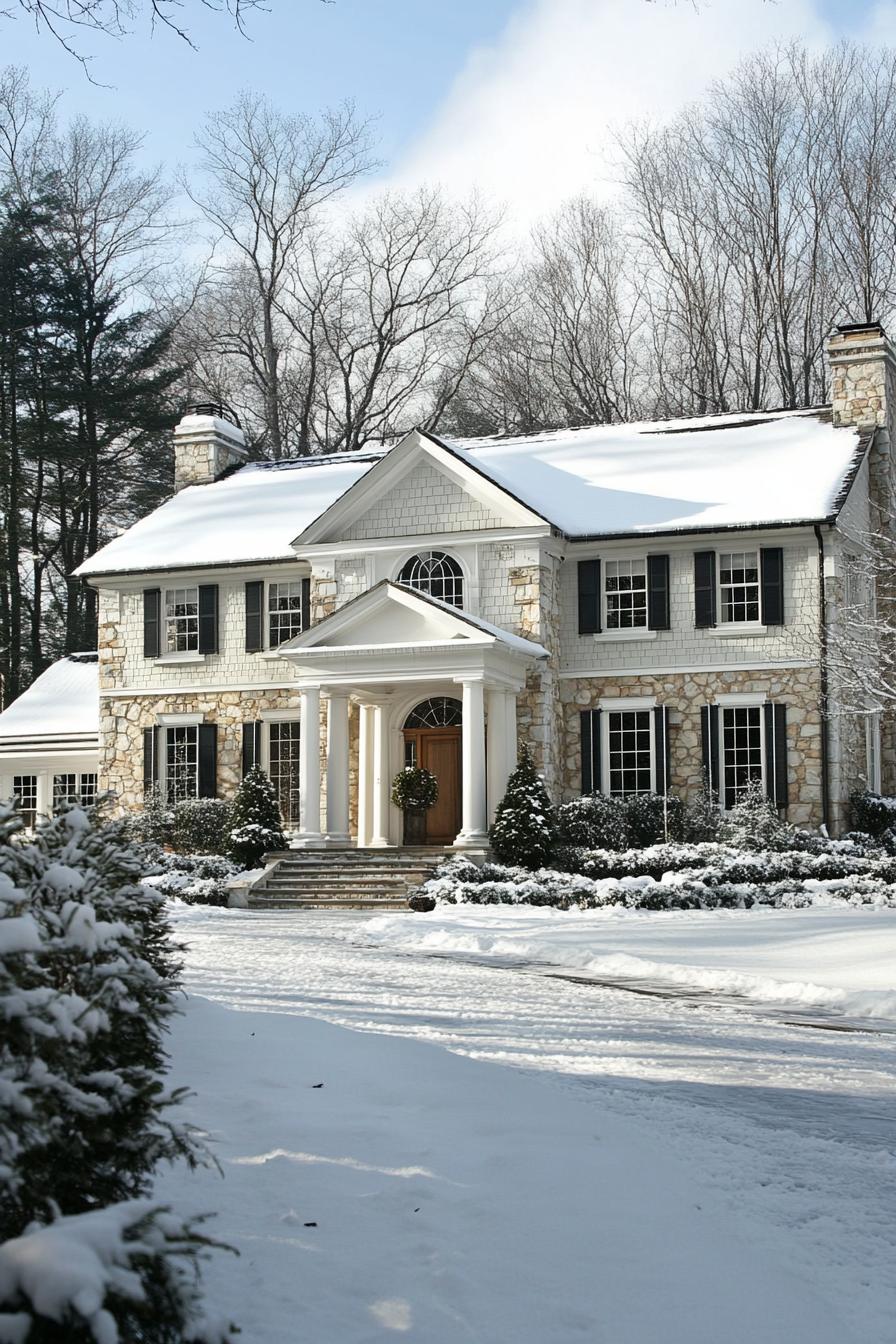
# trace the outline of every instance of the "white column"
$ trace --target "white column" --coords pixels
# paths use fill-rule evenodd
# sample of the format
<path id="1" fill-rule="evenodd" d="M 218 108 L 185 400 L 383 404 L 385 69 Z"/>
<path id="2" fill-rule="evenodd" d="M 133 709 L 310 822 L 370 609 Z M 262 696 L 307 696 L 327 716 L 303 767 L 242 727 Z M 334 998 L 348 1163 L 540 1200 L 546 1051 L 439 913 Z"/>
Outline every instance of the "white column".
<path id="1" fill-rule="evenodd" d="M 506 717 L 505 738 L 506 762 L 507 778 L 516 769 L 518 757 L 517 700 L 516 692 L 508 692 L 505 697 L 505 713 Z"/>
<path id="2" fill-rule="evenodd" d="M 390 779 L 387 707 L 382 704 L 374 704 L 373 709 L 373 794 L 371 847 L 387 847 L 390 843 L 388 835 Z"/>
<path id="3" fill-rule="evenodd" d="M 301 847 L 319 846 L 323 840 L 320 829 L 320 687 L 301 688 L 300 775 L 300 829 L 295 843 Z"/>
<path id="4" fill-rule="evenodd" d="M 484 691 L 481 681 L 463 680 L 462 685 L 462 829 L 455 842 L 457 848 L 480 848 L 487 845 L 487 831 L 485 760 Z"/>
<path id="5" fill-rule="evenodd" d="M 349 734 L 348 722 L 349 692 L 341 690 L 331 690 L 328 696 L 327 729 L 327 794 L 326 805 L 327 843 L 336 847 L 345 846 L 349 843 Z"/>
<path id="6" fill-rule="evenodd" d="M 507 764 L 508 757 L 506 747 L 507 716 L 505 703 L 508 694 L 502 689 L 490 688 L 487 692 L 487 781 L 488 815 L 489 826 L 494 820 L 496 809 L 504 794 L 508 775 Z"/>
<path id="7" fill-rule="evenodd" d="M 373 705 L 361 703 L 359 707 L 359 754 L 358 777 L 358 828 L 357 843 L 360 848 L 370 845 L 372 821 L 373 787 Z"/>

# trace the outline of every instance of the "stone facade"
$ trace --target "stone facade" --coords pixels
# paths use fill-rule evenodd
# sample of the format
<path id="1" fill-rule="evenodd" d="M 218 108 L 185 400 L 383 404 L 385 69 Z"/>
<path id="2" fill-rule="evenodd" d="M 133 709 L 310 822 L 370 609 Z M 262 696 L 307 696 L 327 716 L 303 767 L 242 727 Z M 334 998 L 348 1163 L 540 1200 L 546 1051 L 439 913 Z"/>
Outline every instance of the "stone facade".
<path id="1" fill-rule="evenodd" d="M 564 716 L 562 743 L 565 799 L 577 796 L 581 790 L 581 751 L 580 712 L 616 697 L 656 697 L 656 702 L 669 710 L 670 792 L 685 798 L 698 797 L 703 787 L 703 773 L 700 712 L 703 705 L 713 703 L 718 695 L 737 693 L 763 696 L 787 706 L 788 819 L 800 825 L 821 825 L 822 715 L 820 705 L 820 676 L 817 668 L 783 669 L 772 672 L 679 673 L 600 679 L 564 679 L 560 685 Z"/>

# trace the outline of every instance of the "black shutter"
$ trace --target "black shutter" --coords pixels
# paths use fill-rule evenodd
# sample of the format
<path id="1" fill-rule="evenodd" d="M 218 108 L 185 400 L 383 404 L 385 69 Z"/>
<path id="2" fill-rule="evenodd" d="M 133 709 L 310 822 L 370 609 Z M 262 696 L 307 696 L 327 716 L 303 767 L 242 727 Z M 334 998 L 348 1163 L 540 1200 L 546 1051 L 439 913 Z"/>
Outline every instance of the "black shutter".
<path id="1" fill-rule="evenodd" d="M 668 726 L 668 709 L 664 706 L 656 706 L 653 711 L 654 717 L 656 776 L 655 792 L 664 796 L 669 790 L 670 767 Z"/>
<path id="2" fill-rule="evenodd" d="M 309 629 L 311 624 L 311 603 L 310 599 L 311 581 L 309 577 L 302 580 L 301 597 L 301 621 L 302 631 Z"/>
<path id="3" fill-rule="evenodd" d="M 262 581 L 245 582 L 245 652 L 257 652 L 263 650 L 264 646 L 263 627 L 264 585 Z"/>
<path id="4" fill-rule="evenodd" d="M 601 629 L 601 563 L 599 559 L 578 561 L 578 630 L 580 635 L 598 633 Z"/>
<path id="5" fill-rule="evenodd" d="M 214 654 L 218 652 L 218 585 L 200 585 L 198 589 L 198 651 L 203 654 Z"/>
<path id="6" fill-rule="evenodd" d="M 778 703 L 766 703 L 764 707 L 765 729 L 765 779 L 767 796 L 777 809 L 786 809 L 788 804 L 788 782 L 786 720 L 786 705 Z"/>
<path id="7" fill-rule="evenodd" d="M 649 555 L 647 559 L 648 611 L 648 628 L 652 630 L 668 630 L 670 626 L 670 564 L 668 555 Z"/>
<path id="8" fill-rule="evenodd" d="M 582 795 L 601 792 L 601 709 L 580 711 L 582 783 Z"/>
<path id="9" fill-rule="evenodd" d="M 242 773 L 244 777 L 253 766 L 260 763 L 262 721 L 244 722 L 242 728 Z"/>
<path id="10" fill-rule="evenodd" d="M 198 724 L 198 796 L 202 798 L 213 798 L 217 796 L 217 724 Z"/>
<path id="11" fill-rule="evenodd" d="M 148 794 L 158 784 L 159 776 L 159 755 L 161 731 L 158 727 L 148 727 L 143 729 L 143 782 L 144 794 Z"/>
<path id="12" fill-rule="evenodd" d="M 706 784 L 712 793 L 722 798 L 719 707 L 715 705 L 703 705 L 701 709 L 702 755 Z"/>
<path id="13" fill-rule="evenodd" d="M 761 621 L 767 625 L 784 625 L 783 549 L 779 547 L 760 549 L 761 597 Z"/>
<path id="14" fill-rule="evenodd" d="M 148 658 L 157 658 L 160 654 L 161 624 L 161 589 L 151 589 L 143 591 L 144 656 Z"/>
<path id="15" fill-rule="evenodd" d="M 695 627 L 700 628 L 710 628 L 716 625 L 716 557 L 714 551 L 694 552 Z"/>

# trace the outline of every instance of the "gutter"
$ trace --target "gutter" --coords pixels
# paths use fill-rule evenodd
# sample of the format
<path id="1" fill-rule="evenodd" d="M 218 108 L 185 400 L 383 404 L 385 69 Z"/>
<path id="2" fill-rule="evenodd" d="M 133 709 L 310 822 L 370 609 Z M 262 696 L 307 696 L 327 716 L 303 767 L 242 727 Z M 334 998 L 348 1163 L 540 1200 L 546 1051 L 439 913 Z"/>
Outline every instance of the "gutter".
<path id="1" fill-rule="evenodd" d="M 829 828 L 830 812 L 829 763 L 830 756 L 829 747 L 828 657 L 828 638 L 825 581 L 825 559 L 824 538 L 820 523 L 815 523 L 814 528 L 818 551 L 818 591 L 820 697 L 819 704 L 821 720 L 821 791 L 822 819 L 826 832 Z"/>

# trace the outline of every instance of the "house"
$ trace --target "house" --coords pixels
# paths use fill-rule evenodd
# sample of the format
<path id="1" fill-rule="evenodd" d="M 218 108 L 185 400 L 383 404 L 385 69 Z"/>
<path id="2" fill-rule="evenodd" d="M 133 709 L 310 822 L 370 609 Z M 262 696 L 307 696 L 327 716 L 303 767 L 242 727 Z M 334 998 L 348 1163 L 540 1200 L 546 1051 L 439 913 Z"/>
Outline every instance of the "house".
<path id="1" fill-rule="evenodd" d="M 450 441 L 417 429 L 389 448 L 274 463 L 249 463 L 242 432 L 216 408 L 199 407 L 175 428 L 176 492 L 171 499 L 99 551 L 77 572 L 99 590 L 100 780 L 129 808 L 140 807 L 146 788 L 158 785 L 171 799 L 232 794 L 243 772 L 256 760 L 271 774 L 295 846 L 398 845 L 402 819 L 389 800 L 391 779 L 406 762 L 426 765 L 440 778 L 440 799 L 428 817 L 427 841 L 480 852 L 521 740 L 530 744 L 552 795 L 561 800 L 599 789 L 615 794 L 653 790 L 693 796 L 707 776 L 727 809 L 756 777 L 784 815 L 797 823 L 845 828 L 848 793 L 862 784 L 892 786 L 893 752 L 882 753 L 876 716 L 829 713 L 828 633 L 838 620 L 851 539 L 892 516 L 891 418 L 896 412 L 896 361 L 883 330 L 874 325 L 839 328 L 828 341 L 834 394 L 831 407 L 563 430 L 524 437 Z"/>
<path id="2" fill-rule="evenodd" d="M 66 655 L 43 672 L 30 687 L 0 714 L 0 798 L 17 797 L 25 825 L 32 828 L 38 816 L 48 816 L 60 802 L 74 797 L 90 803 L 97 795 L 99 734 L 98 664 L 96 653 Z"/>

